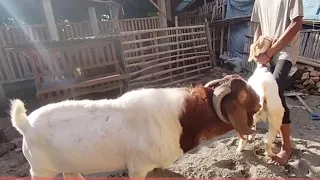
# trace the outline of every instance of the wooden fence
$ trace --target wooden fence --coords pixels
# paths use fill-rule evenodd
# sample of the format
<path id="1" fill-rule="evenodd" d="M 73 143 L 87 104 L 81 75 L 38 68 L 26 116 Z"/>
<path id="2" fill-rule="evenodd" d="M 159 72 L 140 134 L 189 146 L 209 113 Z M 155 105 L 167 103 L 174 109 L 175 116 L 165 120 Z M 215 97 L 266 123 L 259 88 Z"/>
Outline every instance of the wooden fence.
<path id="1" fill-rule="evenodd" d="M 320 30 L 304 30 L 301 32 L 300 43 L 300 56 L 316 60 L 320 63 Z"/>
<path id="2" fill-rule="evenodd" d="M 190 26 L 166 28 L 158 29 L 129 32 L 126 37 L 127 40 L 122 43 L 125 64 L 131 78 L 129 87 L 130 89 L 140 87 L 160 87 L 169 86 L 201 76 L 205 70 L 211 68 L 212 60 L 210 55 L 212 51 L 208 45 L 208 38 L 205 24 L 196 26 Z"/>
<path id="3" fill-rule="evenodd" d="M 320 64 L 320 30 L 302 30 L 300 33 L 300 43 L 299 60 L 307 61 L 311 62 L 318 63 Z M 254 71 L 255 67 L 256 67 L 256 63 L 252 61 L 253 62 L 249 62 L 247 61 L 249 54 L 250 50 L 250 46 L 253 42 L 253 38 L 255 29 L 256 29 L 256 25 L 254 23 L 250 23 L 249 29 L 245 39 L 244 54 L 243 59 L 244 57 L 243 64 L 243 68 L 250 71 Z"/>
<path id="4" fill-rule="evenodd" d="M 46 41 L 50 40 L 49 29 L 44 25 L 37 25 L 29 26 L 31 25 L 21 27 L 15 26 L 5 26 L 0 27 L 0 84 L 4 83 L 8 83 L 27 80 L 28 79 L 32 79 L 31 67 L 27 64 L 25 59 L 22 55 L 15 52 L 5 52 L 3 47 L 10 46 L 33 41 Z M 68 23 L 57 23 L 57 27 L 59 35 L 61 40 L 66 40 L 72 38 L 76 38 L 92 36 L 92 32 L 90 22 L 70 22 Z M 128 31 L 148 29 L 154 29 L 158 28 L 158 17 L 152 17 L 150 18 L 124 19 L 119 21 L 121 31 Z M 98 24 L 101 33 L 108 33 L 113 31 L 113 21 L 102 21 Z"/>

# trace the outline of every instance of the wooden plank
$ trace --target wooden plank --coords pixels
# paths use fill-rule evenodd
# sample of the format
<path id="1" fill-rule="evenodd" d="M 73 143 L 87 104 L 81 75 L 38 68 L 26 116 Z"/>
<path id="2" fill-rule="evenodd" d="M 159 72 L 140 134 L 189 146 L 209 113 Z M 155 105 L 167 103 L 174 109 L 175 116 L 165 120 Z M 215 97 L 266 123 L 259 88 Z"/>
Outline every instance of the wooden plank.
<path id="1" fill-rule="evenodd" d="M 189 35 L 193 35 L 206 34 L 206 31 L 197 31 L 199 32 L 189 33 L 181 33 L 172 35 L 162 36 L 156 36 L 152 38 L 148 38 L 139 40 L 131 40 L 133 41 L 129 40 L 121 43 L 124 44 L 128 44 L 135 43 L 146 42 L 148 41 L 157 40 L 171 38 L 184 36 Z M 154 32 L 152 33 L 156 33 L 158 32 Z M 176 29 L 175 31 L 177 31 Z"/>
<path id="2" fill-rule="evenodd" d="M 161 44 L 149 46 L 147 47 L 137 48 L 129 50 L 125 50 L 124 53 L 129 53 L 136 52 L 140 51 L 147 50 L 155 48 L 163 47 L 167 47 L 171 45 L 182 44 L 191 43 L 196 41 L 207 40 L 207 39 L 205 36 L 204 38 L 200 38 L 196 39 L 187 40 L 176 42 Z"/>
<path id="3" fill-rule="evenodd" d="M 313 50 L 312 48 L 314 40 L 314 38 L 313 33 L 309 33 L 309 36 L 307 45 L 306 54 L 303 56 L 310 58 L 310 55 Z"/>
<path id="4" fill-rule="evenodd" d="M 320 32 L 317 32 L 315 37 L 316 39 L 313 49 L 313 51 L 312 58 L 315 59 L 317 58 L 317 54 L 319 50 L 320 38 Z"/>
<path id="5" fill-rule="evenodd" d="M 124 59 L 128 62 L 135 62 L 134 60 L 138 61 L 136 60 L 138 59 L 150 57 L 161 55 L 164 55 L 172 53 L 177 52 L 177 50 L 167 50 L 169 51 L 165 51 L 157 53 L 145 55 L 141 56 L 131 57 Z M 202 48 L 208 46 L 206 45 L 201 45 L 199 46 L 193 47 L 181 48 L 180 51 L 189 50 L 196 48 Z"/>
<path id="6" fill-rule="evenodd" d="M 211 65 L 216 65 L 215 55 L 214 51 L 212 47 L 211 40 L 209 25 L 208 24 L 207 19 L 205 19 L 206 25 L 207 38 L 207 42 L 210 54 L 213 60 L 212 61 Z"/>
<path id="7" fill-rule="evenodd" d="M 151 85 L 151 84 L 160 82 L 166 80 L 177 77 L 181 76 L 181 74 L 177 74 L 175 75 L 169 76 L 162 78 L 160 78 L 156 80 L 143 82 L 143 85 Z M 193 70 L 186 72 L 186 75 L 184 79 L 187 79 L 187 75 L 198 71 L 198 69 L 194 70 Z M 141 82 L 137 82 L 133 83 L 130 83 L 130 86 L 136 86 L 141 84 Z M 206 66 L 208 67 L 204 67 L 200 69 L 200 71 L 203 70 L 207 70 L 211 68 L 210 66 Z"/>
<path id="8" fill-rule="evenodd" d="M 220 42 L 220 57 L 223 53 L 223 49 L 224 41 L 224 27 L 223 25 L 221 29 Z"/>
<path id="9" fill-rule="evenodd" d="M 181 70 L 181 69 L 195 66 L 204 64 L 208 64 L 211 62 L 207 61 L 204 61 L 206 62 L 202 62 L 198 64 L 193 64 L 180 67 L 173 68 L 168 70 L 165 70 L 158 72 L 146 75 L 138 77 L 139 78 L 134 79 L 131 81 L 132 83 L 138 81 L 138 80 L 142 80 L 153 77 L 165 74 L 170 72 L 171 71 Z"/>
<path id="10" fill-rule="evenodd" d="M 207 57 L 208 57 L 209 59 L 210 55 L 200 55 L 198 56 L 186 57 L 179 59 L 173 60 L 175 61 L 171 61 L 160 63 L 158 63 L 154 65 L 149 66 L 139 71 L 131 73 L 130 75 L 133 76 L 137 74 L 142 73 L 150 69 L 151 69 L 162 66 L 173 64 L 173 63 L 184 62 L 188 60 L 192 60 L 200 58 Z M 199 66 L 201 63 L 202 62 L 198 62 L 193 64 L 199 68 L 198 64 Z M 210 61 L 209 61 L 205 63 L 210 63 Z M 184 65 L 181 67 L 185 67 L 185 65 Z M 185 72 L 185 69 L 184 70 Z"/>

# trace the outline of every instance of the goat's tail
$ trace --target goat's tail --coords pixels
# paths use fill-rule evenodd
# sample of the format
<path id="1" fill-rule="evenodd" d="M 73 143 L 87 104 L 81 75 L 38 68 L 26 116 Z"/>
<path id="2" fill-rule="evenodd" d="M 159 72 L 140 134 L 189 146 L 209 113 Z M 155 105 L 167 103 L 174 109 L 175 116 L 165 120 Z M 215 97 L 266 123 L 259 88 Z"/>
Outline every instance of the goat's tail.
<path id="1" fill-rule="evenodd" d="M 263 95 L 262 99 L 263 99 L 262 107 L 263 109 L 267 107 L 267 95 L 268 95 L 266 82 L 264 81 L 262 84 Z"/>
<path id="2" fill-rule="evenodd" d="M 11 107 L 10 114 L 11 118 L 12 126 L 16 128 L 16 129 L 19 133 L 24 134 L 25 131 L 29 125 L 29 123 L 27 119 L 26 109 L 24 104 L 21 100 L 17 99 L 13 99 L 15 100 L 11 100 Z"/>

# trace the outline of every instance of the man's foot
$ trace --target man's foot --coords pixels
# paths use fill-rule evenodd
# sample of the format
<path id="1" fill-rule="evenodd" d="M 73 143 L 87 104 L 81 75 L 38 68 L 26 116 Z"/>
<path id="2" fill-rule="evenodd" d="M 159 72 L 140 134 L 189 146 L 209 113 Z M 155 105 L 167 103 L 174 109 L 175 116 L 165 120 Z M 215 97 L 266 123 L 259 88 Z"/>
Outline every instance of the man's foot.
<path id="1" fill-rule="evenodd" d="M 278 166 L 282 166 L 286 165 L 291 156 L 292 152 L 292 148 L 288 148 L 287 150 L 283 150 L 283 149 L 275 156 L 272 157 L 271 160 L 268 161 L 269 164 L 277 165 Z"/>

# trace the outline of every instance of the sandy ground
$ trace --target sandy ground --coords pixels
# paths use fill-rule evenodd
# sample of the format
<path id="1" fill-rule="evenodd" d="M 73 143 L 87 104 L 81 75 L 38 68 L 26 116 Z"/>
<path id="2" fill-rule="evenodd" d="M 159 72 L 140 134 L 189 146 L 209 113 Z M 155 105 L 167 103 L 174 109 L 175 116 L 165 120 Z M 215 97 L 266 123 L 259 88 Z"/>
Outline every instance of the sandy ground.
<path id="1" fill-rule="evenodd" d="M 206 142 L 193 150 L 187 153 L 168 168 L 164 169 L 156 169 L 148 174 L 148 177 L 177 177 L 200 178 L 241 178 L 245 177 L 258 178 L 278 178 L 297 177 L 320 178 L 320 121 L 312 121 L 308 112 L 304 109 L 295 106 L 302 105 L 294 98 L 287 98 L 287 102 L 291 108 L 292 126 L 292 138 L 294 145 L 294 151 L 290 162 L 285 167 L 279 167 L 267 164 L 266 159 L 263 155 L 264 149 L 263 139 L 267 131 L 267 125 L 263 123 L 258 124 L 258 133 L 255 140 L 246 146 L 243 152 L 239 154 L 235 152 L 238 142 L 233 131 L 229 133 Z M 21 137 L 11 126 L 8 118 L 0 118 L 0 126 L 5 132 L 11 143 L 0 143 L 0 176 L 11 176 L 20 177 L 29 176 L 29 166 L 21 151 Z M 211 79 L 219 77 L 226 72 L 218 68 L 201 79 L 195 80 L 181 85 L 195 84 L 199 82 L 205 82 Z M 320 96 L 306 96 L 305 99 L 308 105 L 316 112 L 320 114 L 320 110 L 318 107 L 320 100 Z M 127 171 L 120 171 L 118 172 L 104 173 L 85 175 L 85 177 L 127 177 Z M 280 140 L 276 139 L 276 150 L 278 151 Z"/>

